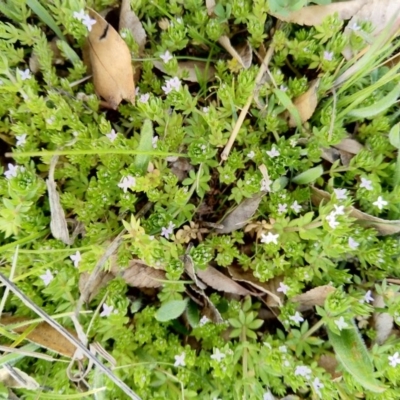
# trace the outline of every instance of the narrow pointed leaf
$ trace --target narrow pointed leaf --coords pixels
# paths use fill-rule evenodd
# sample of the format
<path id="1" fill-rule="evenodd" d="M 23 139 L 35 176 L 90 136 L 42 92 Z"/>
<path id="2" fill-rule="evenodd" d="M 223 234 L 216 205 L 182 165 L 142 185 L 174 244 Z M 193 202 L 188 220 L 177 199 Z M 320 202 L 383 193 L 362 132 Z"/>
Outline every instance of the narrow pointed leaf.
<path id="1" fill-rule="evenodd" d="M 163 304 L 158 310 L 155 315 L 156 319 L 161 322 L 166 322 L 178 318 L 185 310 L 187 306 L 188 298 L 184 300 L 172 300 Z"/>

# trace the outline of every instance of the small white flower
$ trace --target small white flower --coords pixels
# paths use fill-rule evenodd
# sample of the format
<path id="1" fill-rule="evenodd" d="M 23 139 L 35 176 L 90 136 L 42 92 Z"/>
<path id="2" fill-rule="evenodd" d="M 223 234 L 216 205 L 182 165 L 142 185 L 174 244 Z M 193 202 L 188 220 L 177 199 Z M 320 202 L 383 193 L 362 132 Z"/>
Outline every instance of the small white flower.
<path id="1" fill-rule="evenodd" d="M 82 258 L 81 259 L 81 255 L 80 251 L 77 251 L 76 253 L 70 256 L 70 258 L 73 262 L 74 263 L 74 267 L 78 267 L 80 262 Z"/>
<path id="2" fill-rule="evenodd" d="M 41 275 L 40 276 L 40 277 L 44 283 L 45 286 L 48 286 L 50 283 L 54 278 L 54 277 L 50 270 L 48 269 L 47 269 L 45 274 Z"/>
<path id="3" fill-rule="evenodd" d="M 103 310 L 100 314 L 100 317 L 106 317 L 110 316 L 114 309 L 113 305 L 109 306 L 105 303 L 103 303 L 102 308 L 103 306 Z"/>
<path id="4" fill-rule="evenodd" d="M 272 232 L 268 232 L 268 234 L 267 235 L 263 234 L 261 236 L 261 243 L 265 243 L 267 244 L 271 243 L 278 244 L 278 240 L 279 234 L 275 234 L 275 236 Z"/>
<path id="5" fill-rule="evenodd" d="M 202 326 L 203 326 L 209 322 L 210 322 L 210 319 L 206 316 L 202 316 L 202 317 L 199 322 L 199 325 Z"/>
<path id="6" fill-rule="evenodd" d="M 390 356 L 388 356 L 389 362 L 389 363 L 392 367 L 396 367 L 398 363 L 399 365 L 400 363 L 400 359 L 399 354 L 397 351 L 394 355 Z"/>
<path id="7" fill-rule="evenodd" d="M 343 215 L 345 214 L 344 210 L 344 206 L 337 206 L 336 204 L 334 205 L 335 211 L 333 211 L 335 215 Z"/>
<path id="8" fill-rule="evenodd" d="M 299 376 L 298 375 L 305 377 L 307 379 L 309 379 L 311 376 L 312 371 L 311 370 L 309 367 L 305 366 L 297 366 L 295 370 L 295 376 Z"/>
<path id="9" fill-rule="evenodd" d="M 210 358 L 219 362 L 221 362 L 222 359 L 226 357 L 226 355 L 225 354 L 220 352 L 221 351 L 217 348 L 214 354 L 211 355 Z"/>
<path id="10" fill-rule="evenodd" d="M 298 311 L 296 311 L 295 315 L 289 317 L 290 320 L 296 323 L 300 323 L 300 322 L 304 321 L 304 319 Z"/>
<path id="11" fill-rule="evenodd" d="M 332 211 L 326 218 L 327 222 L 328 220 L 329 225 L 332 229 L 336 229 L 336 228 L 339 224 L 339 223 L 336 219 L 336 215 L 334 211 Z"/>
<path id="12" fill-rule="evenodd" d="M 23 135 L 16 136 L 17 141 L 16 144 L 17 147 L 22 146 L 26 143 L 26 140 L 27 134 L 21 134 Z"/>
<path id="13" fill-rule="evenodd" d="M 348 242 L 349 247 L 354 250 L 358 248 L 359 247 L 359 243 L 356 241 L 351 237 L 349 237 Z"/>
<path id="14" fill-rule="evenodd" d="M 266 151 L 267 155 L 272 158 L 278 157 L 280 154 L 279 150 L 274 146 L 273 147 L 270 151 Z"/>
<path id="15" fill-rule="evenodd" d="M 248 158 L 253 159 L 255 157 L 255 153 L 252 149 L 252 151 L 250 151 L 247 155 Z"/>
<path id="16" fill-rule="evenodd" d="M 286 213 L 288 208 L 288 205 L 286 203 L 280 204 L 282 203 L 278 204 L 278 213 L 281 214 Z"/>
<path id="17" fill-rule="evenodd" d="M 139 102 L 143 103 L 147 103 L 150 97 L 150 94 L 148 93 L 144 93 L 146 94 L 142 94 L 139 98 Z"/>
<path id="18" fill-rule="evenodd" d="M 348 24 L 348 28 L 354 31 L 357 31 L 361 29 L 362 28 L 358 25 L 357 24 L 356 22 L 353 22 L 353 24 L 349 26 Z"/>
<path id="19" fill-rule="evenodd" d="M 136 184 L 136 179 L 130 175 L 127 176 L 122 178 L 121 182 L 117 186 L 124 190 L 122 191 L 125 193 L 126 193 L 128 189 L 134 187 Z"/>
<path id="20" fill-rule="evenodd" d="M 288 290 L 291 288 L 282 282 L 280 282 L 279 287 L 277 290 L 277 292 L 281 292 L 285 294 L 286 295 Z"/>
<path id="21" fill-rule="evenodd" d="M 114 142 L 117 137 L 117 134 L 113 128 L 110 133 L 106 134 L 106 137 L 112 142 Z"/>
<path id="22" fill-rule="evenodd" d="M 185 366 L 185 352 L 184 352 L 180 355 L 178 355 L 174 356 L 175 360 L 174 366 L 176 367 L 181 366 Z"/>
<path id="23" fill-rule="evenodd" d="M 163 236 L 168 239 L 171 234 L 173 234 L 173 230 L 175 226 L 170 220 L 168 227 L 167 228 L 163 227 L 162 226 L 161 236 Z"/>
<path id="24" fill-rule="evenodd" d="M 179 90 L 181 86 L 181 81 L 176 77 L 166 80 L 165 85 L 166 86 L 162 86 L 162 88 L 165 93 L 165 94 L 169 94 L 171 91 L 175 90 Z"/>
<path id="25" fill-rule="evenodd" d="M 288 87 L 282 84 L 283 85 L 280 85 L 279 89 L 284 92 L 286 92 L 288 89 Z"/>
<path id="26" fill-rule="evenodd" d="M 384 209 L 382 208 L 388 205 L 388 202 L 381 197 L 383 196 L 379 196 L 377 200 L 377 201 L 374 202 L 373 205 L 377 206 L 379 209 L 380 210 Z"/>
<path id="27" fill-rule="evenodd" d="M 173 57 L 171 53 L 167 50 L 164 54 L 160 55 L 161 60 L 162 59 L 165 64 L 168 64 L 169 61 L 173 59 Z"/>
<path id="28" fill-rule="evenodd" d="M 4 172 L 6 179 L 11 179 L 12 177 L 16 177 L 18 173 L 19 166 L 17 165 L 14 166 L 13 164 L 9 163 L 8 166 L 8 170 Z"/>
<path id="29" fill-rule="evenodd" d="M 312 385 L 314 389 L 318 396 L 321 396 L 320 388 L 321 389 L 325 386 L 320 382 L 319 378 L 315 378 L 313 382 L 312 381 Z"/>
<path id="30" fill-rule="evenodd" d="M 91 18 L 87 13 L 82 20 L 82 23 L 85 25 L 89 32 L 92 30 L 92 26 L 96 23 L 96 20 Z"/>
<path id="31" fill-rule="evenodd" d="M 267 393 L 266 391 L 263 395 L 263 400 L 275 400 L 275 399 L 271 392 L 269 390 Z"/>
<path id="32" fill-rule="evenodd" d="M 338 188 L 339 189 L 334 189 L 334 192 L 336 196 L 337 200 L 346 200 L 347 198 L 347 191 L 346 189 L 342 189 Z"/>
<path id="33" fill-rule="evenodd" d="M 78 12 L 75 11 L 73 14 L 73 17 L 78 20 L 81 21 L 86 17 L 86 13 L 85 13 L 84 9 L 82 9 Z"/>
<path id="34" fill-rule="evenodd" d="M 348 327 L 348 323 L 346 322 L 345 321 L 343 316 L 342 316 L 338 319 L 334 320 L 334 322 L 339 330 L 341 331 L 341 330 L 346 328 Z"/>
<path id="35" fill-rule="evenodd" d="M 19 69 L 17 69 L 18 73 L 19 74 L 22 81 L 27 80 L 31 78 L 31 74 L 29 69 L 26 69 L 23 71 Z"/>
<path id="36" fill-rule="evenodd" d="M 299 213 L 302 208 L 302 206 L 298 204 L 297 200 L 295 201 L 294 201 L 290 208 L 296 213 Z"/>
<path id="37" fill-rule="evenodd" d="M 371 290 L 368 290 L 365 295 L 364 297 L 364 301 L 367 303 L 369 303 L 374 300 L 374 299 L 371 294 Z"/>
<path id="38" fill-rule="evenodd" d="M 209 111 L 209 107 L 203 107 L 202 109 L 203 113 L 208 113 Z"/>
<path id="39" fill-rule="evenodd" d="M 271 187 L 272 181 L 271 181 L 268 176 L 268 179 L 263 179 L 261 180 L 261 184 L 260 191 L 270 192 L 271 191 Z"/>
<path id="40" fill-rule="evenodd" d="M 334 55 L 333 52 L 325 51 L 324 50 L 323 58 L 328 61 L 332 61 Z"/>
<path id="41" fill-rule="evenodd" d="M 289 141 L 289 142 L 291 146 L 291 147 L 295 147 L 297 144 L 297 139 L 293 138 L 292 137 Z"/>
<path id="42" fill-rule="evenodd" d="M 159 139 L 159 138 L 158 136 L 154 136 L 152 139 L 152 146 L 153 148 L 157 148 L 157 143 Z"/>
<path id="43" fill-rule="evenodd" d="M 361 177 L 361 181 L 360 188 L 364 188 L 369 191 L 373 190 L 372 183 L 372 181 L 367 179 L 363 177 Z"/>
<path id="44" fill-rule="evenodd" d="M 279 349 L 280 352 L 283 353 L 287 353 L 287 347 L 285 346 L 280 346 Z"/>

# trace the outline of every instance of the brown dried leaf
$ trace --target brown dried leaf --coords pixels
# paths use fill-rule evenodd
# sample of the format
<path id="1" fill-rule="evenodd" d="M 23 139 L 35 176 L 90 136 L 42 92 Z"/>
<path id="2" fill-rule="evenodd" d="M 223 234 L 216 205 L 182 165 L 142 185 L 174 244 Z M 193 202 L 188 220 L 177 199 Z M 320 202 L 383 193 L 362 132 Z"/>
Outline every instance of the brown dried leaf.
<path id="1" fill-rule="evenodd" d="M 46 184 L 47 188 L 51 215 L 50 227 L 53 237 L 59 240 L 68 245 L 71 245 L 73 242 L 69 236 L 68 228 L 66 220 L 64 211 L 61 205 L 60 198 L 58 193 L 56 184 L 54 180 L 54 171 L 58 160 L 58 156 L 53 156 L 51 160 L 48 179 L 46 180 Z"/>
<path id="2" fill-rule="evenodd" d="M 89 9 L 89 13 L 90 17 L 96 20 L 88 37 L 90 62 L 92 69 L 94 86 L 97 93 L 106 100 L 112 109 L 116 109 L 123 98 L 133 103 L 135 96 L 135 89 L 130 51 L 127 45 L 111 25 L 97 13 L 93 10 Z"/>
<path id="3" fill-rule="evenodd" d="M 331 163 L 333 163 L 339 159 L 340 157 L 340 151 L 332 147 L 328 148 L 323 148 L 321 149 L 322 151 L 321 157 L 325 160 Z"/>
<path id="4" fill-rule="evenodd" d="M 249 65 L 248 61 L 249 57 L 249 52 L 248 48 L 241 51 L 244 51 L 243 55 L 246 57 L 243 60 L 242 56 L 232 45 L 229 38 L 225 35 L 222 35 L 218 40 L 219 44 L 237 61 L 238 61 L 241 66 L 246 69 L 250 68 L 251 63 L 251 61 Z M 252 55 L 252 52 L 250 44 L 247 44 L 250 48 L 250 52 Z"/>
<path id="5" fill-rule="evenodd" d="M 359 210 L 352 206 L 346 207 L 346 211 L 349 211 L 349 215 L 357 220 L 361 225 L 372 228 L 376 229 L 380 235 L 389 235 L 394 234 L 400 232 L 400 220 L 387 220 L 370 215 Z M 313 192 L 312 197 L 312 201 L 314 205 L 318 206 L 323 199 L 330 201 L 330 194 L 324 190 L 318 189 L 315 187 L 311 187 Z"/>
<path id="6" fill-rule="evenodd" d="M 212 16 L 214 12 L 214 10 L 216 5 L 215 0 L 206 0 L 207 15 Z"/>
<path id="7" fill-rule="evenodd" d="M 139 56 L 143 55 L 143 52 L 146 42 L 147 35 L 139 19 L 131 8 L 130 0 L 122 0 L 120 12 L 119 28 L 120 32 L 123 29 L 127 29 L 131 32 L 132 36 L 135 40 L 138 45 L 139 49 Z"/>
<path id="8" fill-rule="evenodd" d="M 306 122 L 313 114 L 318 104 L 317 90 L 321 79 L 315 79 L 310 85 L 308 90 L 293 101 L 294 106 L 296 107 L 299 113 L 300 117 L 302 123 Z M 290 117 L 288 123 L 290 127 L 296 127 L 297 125 L 295 118 L 290 113 Z"/>
<path id="9" fill-rule="evenodd" d="M 203 301 L 203 307 L 202 314 L 212 321 L 213 323 L 218 324 L 223 323 L 224 321 L 219 311 L 218 310 L 209 298 L 204 292 L 204 291 L 200 289 L 194 285 L 191 285 L 190 288 L 196 293 L 201 296 L 201 297 Z"/>
<path id="10" fill-rule="evenodd" d="M 319 306 L 323 306 L 326 298 L 329 294 L 335 291 L 335 288 L 329 285 L 324 285 L 312 289 L 306 292 L 296 296 L 290 299 L 292 302 L 296 302 L 300 303 L 299 306 L 299 311 L 303 311 L 311 308 L 317 305 Z"/>
<path id="11" fill-rule="evenodd" d="M 198 82 L 198 75 L 208 82 L 215 79 L 215 68 L 211 65 L 205 62 L 197 61 L 183 61 L 178 63 L 178 70 L 176 75 L 181 79 L 186 81 L 193 82 Z M 154 60 L 153 65 L 159 70 L 164 73 L 167 73 L 163 62 Z"/>
<path id="12" fill-rule="evenodd" d="M 335 356 L 333 355 L 323 355 L 319 358 L 318 363 L 318 365 L 326 370 L 333 378 L 337 378 L 343 375 L 341 372 L 336 372 L 336 370 L 338 366 L 338 362 Z"/>
<path id="13" fill-rule="evenodd" d="M 216 233 L 222 234 L 229 233 L 242 228 L 247 224 L 250 218 L 254 215 L 257 210 L 262 198 L 265 193 L 260 193 L 255 195 L 251 198 L 246 199 L 239 204 L 232 212 L 225 217 L 221 223 L 224 227 L 221 229 L 216 229 Z"/>
<path id="14" fill-rule="evenodd" d="M 400 26 L 399 12 L 400 12 L 400 0 L 367 0 L 362 6 L 353 16 L 348 23 L 344 31 L 345 35 L 349 36 L 353 30 L 353 27 L 364 21 L 370 22 L 372 28 L 371 37 L 376 38 L 385 29 L 391 24 L 392 24 L 390 31 L 390 36 L 398 30 Z M 352 58 L 355 55 L 351 46 L 347 46 L 342 52 L 343 56 L 348 60 Z"/>
<path id="15" fill-rule="evenodd" d="M 91 275 L 91 274 L 87 272 L 83 272 L 79 277 L 79 282 L 78 284 L 80 293 L 86 298 L 89 303 L 98 293 L 102 288 L 106 286 L 108 282 L 114 278 L 114 276 L 112 273 L 105 271 L 100 271 L 94 279 L 93 284 L 87 290 L 91 290 L 86 293 L 83 293 L 86 287 L 87 287 L 87 283 Z"/>
<path id="16" fill-rule="evenodd" d="M 22 388 L 30 390 L 36 390 L 40 388 L 39 383 L 33 378 L 18 368 L 9 366 L 8 367 L 4 367 L 0 369 L 0 381 L 5 387 L 10 388 Z M 16 374 L 16 377 L 12 376 Z M 11 371 L 8 370 L 10 367 Z"/>
<path id="17" fill-rule="evenodd" d="M 42 347 L 50 350 L 67 357 L 72 358 L 76 350 L 76 348 L 71 342 L 55 329 L 46 322 L 41 322 L 26 336 L 26 340 L 34 343 Z M 5 326 L 28 321 L 31 319 L 25 317 L 5 316 L 3 315 L 0 320 L 0 324 Z M 13 332 L 22 333 L 32 324 L 26 324 L 26 325 L 12 329 Z M 70 329 L 65 328 L 70 332 L 70 334 L 78 340 L 76 333 Z"/>
<path id="18" fill-rule="evenodd" d="M 245 282 L 256 288 L 258 290 L 269 295 L 267 302 L 268 305 L 272 307 L 280 306 L 282 305 L 281 296 L 283 299 L 283 294 L 277 292 L 276 290 L 279 285 L 278 280 L 281 281 L 279 278 L 275 278 L 267 282 L 259 282 L 254 276 L 251 270 L 245 271 L 240 267 L 235 265 L 232 265 L 227 268 L 230 274 L 234 280 Z"/>
<path id="19" fill-rule="evenodd" d="M 344 138 L 341 142 L 333 146 L 334 147 L 340 150 L 342 150 L 352 154 L 358 154 L 362 149 L 363 151 L 364 147 L 362 144 L 355 140 L 350 138 Z"/>
<path id="20" fill-rule="evenodd" d="M 380 313 L 374 312 L 373 319 L 376 331 L 376 335 L 375 342 L 381 345 L 385 342 L 390 335 L 391 335 L 394 324 L 394 318 L 388 313 Z M 375 298 L 373 303 L 374 307 L 381 308 L 385 308 L 385 303 L 382 295 L 375 293 L 373 297 Z"/>
<path id="21" fill-rule="evenodd" d="M 197 287 L 202 290 L 206 289 L 207 287 L 204 283 L 198 280 L 196 275 L 193 261 L 191 257 L 187 254 L 186 253 L 183 257 L 184 267 L 186 272 L 189 276 L 194 282 Z"/>
<path id="22" fill-rule="evenodd" d="M 315 5 L 304 7 L 298 11 L 294 11 L 286 15 L 281 15 L 274 13 L 270 13 L 275 17 L 282 21 L 294 23 L 301 25 L 314 26 L 322 24 L 325 18 L 336 13 L 338 14 L 338 18 L 342 20 L 350 19 L 364 4 L 366 0 L 355 0 L 329 4 L 325 5 Z"/>
<path id="23" fill-rule="evenodd" d="M 242 44 L 237 46 L 236 49 L 237 52 L 241 58 L 245 69 L 251 68 L 250 67 L 252 63 L 253 53 L 252 48 L 249 42 L 247 40 L 246 42 Z"/>
<path id="24" fill-rule="evenodd" d="M 165 275 L 165 271 L 153 268 L 148 266 L 139 260 L 133 260 L 129 262 L 129 267 L 122 271 L 118 271 L 117 267 L 112 268 L 112 272 L 116 275 L 121 276 L 127 284 L 134 287 L 143 288 L 157 288 L 162 286 L 164 284 L 160 281 L 166 279 Z"/>
<path id="25" fill-rule="evenodd" d="M 216 269 L 210 266 L 208 266 L 206 270 L 198 270 L 197 275 L 201 280 L 209 286 L 216 290 L 225 292 L 239 295 L 244 296 L 252 294 L 251 292 L 240 285 L 227 276 L 220 272 Z"/>

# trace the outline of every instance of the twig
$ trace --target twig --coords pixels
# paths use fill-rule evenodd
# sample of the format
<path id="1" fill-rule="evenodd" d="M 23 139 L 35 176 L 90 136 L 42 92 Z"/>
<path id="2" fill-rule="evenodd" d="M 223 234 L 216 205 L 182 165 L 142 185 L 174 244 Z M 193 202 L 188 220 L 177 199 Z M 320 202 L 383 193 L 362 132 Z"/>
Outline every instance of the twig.
<path id="1" fill-rule="evenodd" d="M 242 109 L 238 119 L 237 120 L 228 142 L 225 147 L 221 155 L 221 160 L 226 161 L 230 153 L 232 147 L 235 141 L 241 127 L 247 114 L 253 100 L 254 94 L 260 84 L 265 72 L 267 71 L 269 63 L 271 59 L 274 52 L 274 47 L 271 45 L 268 50 L 261 65 L 257 76 L 255 80 L 254 88 L 251 95 L 248 98 L 246 103 Z"/>
<path id="2" fill-rule="evenodd" d="M 102 363 L 79 341 L 68 331 L 49 316 L 46 312 L 41 309 L 34 303 L 21 291 L 17 288 L 15 284 L 2 274 L 0 272 L 0 281 L 20 299 L 25 305 L 31 309 L 45 321 L 60 333 L 75 346 L 80 349 L 83 354 L 90 360 L 117 385 L 120 389 L 124 391 L 130 399 L 141 400 L 141 398 L 137 395 L 107 367 Z"/>

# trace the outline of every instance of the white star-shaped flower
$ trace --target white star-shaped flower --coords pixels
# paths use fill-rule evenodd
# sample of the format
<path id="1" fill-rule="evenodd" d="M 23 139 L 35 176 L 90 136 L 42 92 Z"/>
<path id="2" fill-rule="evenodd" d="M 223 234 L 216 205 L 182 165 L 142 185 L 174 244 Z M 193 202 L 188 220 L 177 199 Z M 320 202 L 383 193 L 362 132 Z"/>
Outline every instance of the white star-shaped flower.
<path id="1" fill-rule="evenodd" d="M 261 234 L 261 243 L 269 244 L 270 243 L 278 244 L 278 240 L 279 234 L 273 234 L 272 232 L 268 232 L 268 234 L 267 235 L 263 234 Z"/>
<path id="2" fill-rule="evenodd" d="M 349 247 L 354 250 L 358 248 L 359 247 L 359 243 L 356 241 L 351 237 L 349 237 L 348 242 Z"/>
<path id="3" fill-rule="evenodd" d="M 105 303 L 102 304 L 103 309 L 101 313 L 100 312 L 100 317 L 107 317 L 111 315 L 114 310 L 114 306 L 109 306 Z"/>
<path id="4" fill-rule="evenodd" d="M 274 145 L 270 151 L 266 151 L 267 155 L 272 158 L 278 157 L 280 154 L 279 150 L 278 150 Z"/>
<path id="5" fill-rule="evenodd" d="M 87 13 L 82 20 L 82 23 L 85 25 L 89 32 L 92 30 L 92 26 L 96 23 L 96 20 L 91 18 Z"/>
<path id="6" fill-rule="evenodd" d="M 339 224 L 340 223 L 336 220 L 336 216 L 335 212 L 332 211 L 326 218 L 326 219 L 328 222 L 329 226 L 333 229 L 335 229 Z"/>
<path id="7" fill-rule="evenodd" d="M 85 13 L 84 9 L 82 9 L 78 12 L 75 11 L 73 14 L 73 17 L 78 20 L 81 21 L 86 17 L 86 13 Z"/>
<path id="8" fill-rule="evenodd" d="M 336 196 L 337 200 L 346 200 L 347 198 L 347 191 L 346 189 L 342 189 L 338 188 L 333 190 Z"/>
<path id="9" fill-rule="evenodd" d="M 110 133 L 106 134 L 106 137 L 113 143 L 117 137 L 117 134 L 113 128 Z"/>
<path id="10" fill-rule="evenodd" d="M 41 275 L 40 276 L 40 277 L 44 283 L 45 286 L 48 286 L 50 283 L 54 278 L 54 277 L 50 270 L 48 269 L 47 269 L 45 274 Z"/>
<path id="11" fill-rule="evenodd" d="M 270 192 L 271 190 L 271 186 L 272 182 L 268 176 L 267 179 L 264 179 L 264 177 L 261 181 L 260 191 Z"/>
<path id="12" fill-rule="evenodd" d="M 128 189 L 134 187 L 136 184 L 136 179 L 130 175 L 127 176 L 122 178 L 121 182 L 117 186 L 124 190 L 122 191 L 125 193 L 126 193 Z"/>
<path id="13" fill-rule="evenodd" d="M 312 371 L 311 370 L 309 367 L 305 366 L 297 366 L 295 370 L 295 376 L 299 376 L 298 375 L 305 377 L 307 379 L 309 379 L 311 376 Z"/>
<path id="14" fill-rule="evenodd" d="M 278 348 L 281 353 L 287 353 L 287 347 L 285 346 L 281 346 Z"/>
<path id="15" fill-rule="evenodd" d="M 335 210 L 333 211 L 335 215 L 343 215 L 345 214 L 344 210 L 344 206 L 339 206 L 335 204 L 334 206 Z"/>
<path id="16" fill-rule="evenodd" d="M 226 357 L 226 355 L 225 354 L 220 352 L 221 351 L 217 348 L 214 354 L 211 355 L 210 358 L 219 362 L 221 362 L 222 359 Z"/>
<path id="17" fill-rule="evenodd" d="M 31 78 L 31 73 L 29 69 L 26 69 L 23 71 L 19 69 L 17 69 L 18 73 L 19 74 L 22 81 L 23 81 L 27 80 Z"/>
<path id="18" fill-rule="evenodd" d="M 364 297 L 364 301 L 367 303 L 369 303 L 373 301 L 374 299 L 371 294 L 372 293 L 371 290 L 368 290 L 365 295 Z"/>
<path id="19" fill-rule="evenodd" d="M 173 55 L 167 50 L 164 54 L 160 55 L 160 57 L 166 65 L 170 60 L 174 59 L 173 58 Z"/>
<path id="20" fill-rule="evenodd" d="M 203 113 L 206 113 L 206 115 L 209 111 L 209 107 L 203 107 L 202 109 Z"/>
<path id="21" fill-rule="evenodd" d="M 165 93 L 165 94 L 169 94 L 171 91 L 175 90 L 179 90 L 181 86 L 181 81 L 176 77 L 166 80 L 165 85 L 166 86 L 162 86 L 162 88 Z"/>
<path id="22" fill-rule="evenodd" d="M 295 201 L 294 201 L 290 208 L 296 213 L 299 213 L 302 208 L 302 206 L 298 204 L 297 200 Z"/>
<path id="23" fill-rule="evenodd" d="M 349 326 L 347 322 L 346 323 L 343 316 L 342 316 L 338 319 L 334 320 L 334 322 L 337 327 L 340 331 L 343 329 L 347 328 Z"/>
<path id="24" fill-rule="evenodd" d="M 80 251 L 77 251 L 76 253 L 70 256 L 70 258 L 73 262 L 74 263 L 74 267 L 78 267 L 80 262 L 82 258 L 81 259 L 81 255 Z"/>
<path id="25" fill-rule="evenodd" d="M 255 153 L 252 149 L 252 151 L 250 151 L 247 155 L 248 158 L 253 159 L 255 155 Z"/>
<path id="26" fill-rule="evenodd" d="M 27 134 L 24 134 L 16 136 L 17 141 L 16 143 L 16 147 L 23 146 L 26 142 L 26 140 Z"/>
<path id="27" fill-rule="evenodd" d="M 324 50 L 323 58 L 328 61 L 332 61 L 334 55 L 333 52 L 325 51 Z"/>
<path id="28" fill-rule="evenodd" d="M 372 183 L 372 181 L 367 179 L 363 177 L 361 177 L 361 179 L 360 188 L 364 188 L 369 191 L 373 190 Z"/>
<path id="29" fill-rule="evenodd" d="M 150 97 L 150 94 L 148 93 L 144 93 L 146 94 L 142 94 L 139 98 L 139 102 L 143 103 L 147 103 Z"/>
<path id="30" fill-rule="evenodd" d="M 185 366 L 185 352 L 184 352 L 180 355 L 178 355 L 174 356 L 175 360 L 174 366 L 176 367 L 181 366 Z"/>
<path id="31" fill-rule="evenodd" d="M 202 317 L 199 322 L 199 325 L 202 326 L 203 326 L 209 322 L 210 322 L 210 319 L 206 316 L 202 316 Z"/>
<path id="32" fill-rule="evenodd" d="M 291 316 L 289 316 L 289 319 L 294 322 L 296 323 L 300 323 L 300 322 L 304 321 L 304 319 L 298 311 L 296 311 L 295 315 Z"/>
<path id="33" fill-rule="evenodd" d="M 390 356 L 388 356 L 389 362 L 389 363 L 392 367 L 396 367 L 399 363 L 400 365 L 400 359 L 399 354 L 397 351 L 394 355 Z"/>
<path id="34" fill-rule="evenodd" d="M 288 208 L 288 205 L 286 203 L 280 204 L 282 203 L 278 204 L 278 213 L 281 214 L 286 213 Z"/>
<path id="35" fill-rule="evenodd" d="M 162 227 L 161 236 L 163 236 L 168 239 L 171 234 L 173 234 L 173 230 L 175 227 L 175 226 L 170 220 L 168 227 Z"/>
<path id="36" fill-rule="evenodd" d="M 322 396 L 321 395 L 320 389 L 321 389 L 325 386 L 320 382 L 319 378 L 315 378 L 313 382 L 312 383 L 314 389 L 318 396 Z"/>
<path id="37" fill-rule="evenodd" d="M 19 166 L 17 165 L 14 166 L 13 164 L 9 163 L 8 166 L 8 170 L 4 172 L 6 179 L 11 179 L 12 177 L 16 177 L 18 173 Z"/>
<path id="38" fill-rule="evenodd" d="M 384 209 L 382 208 L 388 205 L 388 202 L 381 197 L 383 196 L 379 196 L 377 200 L 378 201 L 376 201 L 372 204 L 376 206 L 381 210 Z"/>
<path id="39" fill-rule="evenodd" d="M 288 89 L 288 87 L 282 84 L 283 85 L 280 85 L 279 89 L 284 92 L 286 92 Z"/>
<path id="40" fill-rule="evenodd" d="M 281 292 L 285 294 L 286 295 L 288 290 L 291 288 L 282 282 L 280 282 L 279 287 L 277 290 L 277 292 Z"/>

